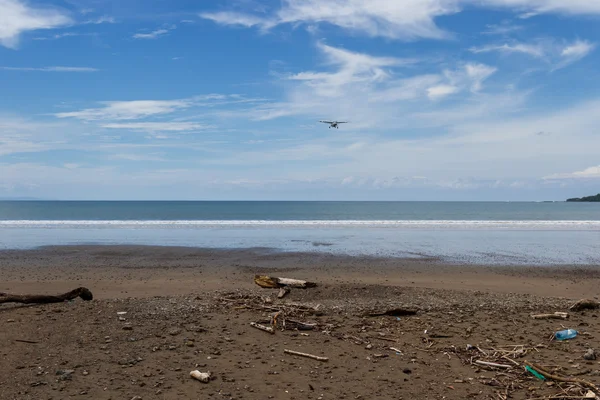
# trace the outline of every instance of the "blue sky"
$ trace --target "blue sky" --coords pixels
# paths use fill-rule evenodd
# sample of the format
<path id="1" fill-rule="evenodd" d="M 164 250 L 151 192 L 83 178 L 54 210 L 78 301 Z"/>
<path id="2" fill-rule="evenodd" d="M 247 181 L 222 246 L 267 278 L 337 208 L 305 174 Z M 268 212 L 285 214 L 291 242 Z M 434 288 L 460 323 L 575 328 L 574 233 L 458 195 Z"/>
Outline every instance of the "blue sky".
<path id="1" fill-rule="evenodd" d="M 0 193 L 0 197 L 34 197 L 60 199 L 300 199 L 401 200 L 557 200 L 600 192 L 600 30 L 600 0 L 277 0 L 273 1 L 111 0 L 0 0 Z M 350 120 L 338 130 L 317 122 L 322 119 Z"/>

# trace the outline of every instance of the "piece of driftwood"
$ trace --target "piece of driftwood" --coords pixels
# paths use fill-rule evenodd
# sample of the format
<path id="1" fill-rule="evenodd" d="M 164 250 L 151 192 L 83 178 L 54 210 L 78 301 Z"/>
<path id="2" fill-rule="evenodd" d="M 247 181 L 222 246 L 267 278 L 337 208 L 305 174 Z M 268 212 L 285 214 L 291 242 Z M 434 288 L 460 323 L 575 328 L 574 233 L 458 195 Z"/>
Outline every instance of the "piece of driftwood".
<path id="1" fill-rule="evenodd" d="M 93 300 L 93 296 L 90 290 L 84 287 L 80 287 L 76 289 L 66 293 L 54 296 L 52 295 L 18 295 L 14 294 L 0 293 L 0 303 L 11 303 L 9 302 L 28 304 L 39 304 L 58 303 L 74 299 L 79 297 L 86 301 Z"/>
<path id="2" fill-rule="evenodd" d="M 250 325 L 260 330 L 273 334 L 275 333 L 275 331 L 272 327 L 268 327 L 254 322 L 250 322 Z"/>
<path id="3" fill-rule="evenodd" d="M 565 312 L 554 312 L 556 313 L 548 314 L 540 314 L 532 315 L 533 320 L 534 319 L 565 319 L 569 318 L 569 314 Z"/>
<path id="4" fill-rule="evenodd" d="M 190 372 L 190 376 L 195 379 L 199 381 L 204 383 L 208 383 L 210 381 L 211 377 L 211 373 L 210 371 L 205 373 L 203 373 L 197 370 L 195 370 Z"/>
<path id="5" fill-rule="evenodd" d="M 571 306 L 569 309 L 573 311 L 580 311 L 590 309 L 599 309 L 600 307 L 600 302 L 597 301 L 592 299 L 582 299 Z"/>
<path id="6" fill-rule="evenodd" d="M 304 331 L 313 330 L 315 329 L 317 325 L 294 320 L 287 319 L 285 320 L 286 328 L 287 329 L 296 329 L 300 331 Z"/>
<path id="7" fill-rule="evenodd" d="M 501 364 L 490 362 L 483 361 L 479 360 L 476 360 L 475 363 L 476 364 L 484 366 L 488 366 L 491 367 L 509 369 L 513 367 L 511 365 Z"/>
<path id="8" fill-rule="evenodd" d="M 255 275 L 254 282 L 258 285 L 264 288 L 275 288 L 288 287 L 299 288 L 304 289 L 317 286 L 316 283 L 307 281 L 287 278 L 273 277 L 268 276 L 264 275 Z"/>
<path id="9" fill-rule="evenodd" d="M 598 392 L 598 387 L 594 384 L 588 381 L 582 379 L 576 378 L 570 378 L 558 376 L 553 374 L 534 364 L 524 360 L 524 364 L 535 370 L 540 374 L 547 378 L 560 382 L 576 383 L 593 390 Z"/>
<path id="10" fill-rule="evenodd" d="M 330 360 L 326 357 L 322 357 L 306 353 L 299 352 L 290 350 L 284 349 L 284 353 L 290 354 L 291 355 L 295 355 L 303 357 L 309 358 L 320 361 L 326 361 Z"/>
<path id="11" fill-rule="evenodd" d="M 417 314 L 417 311 L 412 309 L 398 308 L 393 308 L 395 309 L 391 309 L 380 311 L 373 311 L 368 313 L 368 315 L 372 317 L 379 316 L 412 316 Z"/>
<path id="12" fill-rule="evenodd" d="M 278 293 L 277 297 L 280 299 L 281 299 L 287 295 L 291 290 L 289 287 L 285 286 L 286 287 L 281 287 Z"/>

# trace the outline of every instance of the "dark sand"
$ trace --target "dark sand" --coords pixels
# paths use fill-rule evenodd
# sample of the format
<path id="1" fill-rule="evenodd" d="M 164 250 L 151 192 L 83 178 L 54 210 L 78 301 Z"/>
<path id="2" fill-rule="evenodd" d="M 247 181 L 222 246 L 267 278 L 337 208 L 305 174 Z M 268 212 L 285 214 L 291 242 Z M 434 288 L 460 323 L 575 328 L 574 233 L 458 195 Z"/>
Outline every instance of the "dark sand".
<path id="1" fill-rule="evenodd" d="M 185 248 L 125 246 L 74 246 L 0 252 L 0 292 L 57 294 L 84 285 L 94 293 L 94 301 L 30 306 L 0 305 L 0 353 L 0 399 L 128 399 L 139 396 L 143 399 L 445 399 L 501 399 L 508 394 L 514 399 L 548 398 L 569 388 L 543 382 L 522 371 L 523 359 L 539 363 L 565 375 L 574 374 L 600 384 L 600 363 L 581 358 L 588 347 L 600 351 L 599 310 L 571 313 L 569 320 L 532 320 L 530 313 L 565 311 L 574 300 L 600 295 L 600 267 L 499 267 L 447 265 L 434 260 L 387 259 L 306 254 L 273 253 L 265 250 L 220 251 Z M 271 335 L 248 326 L 250 321 L 268 320 L 270 312 L 261 308 L 265 306 L 295 310 L 289 303 L 319 304 L 322 315 L 292 315 L 287 317 L 318 323 L 318 330 L 307 333 L 285 330 Z M 264 274 L 317 281 L 318 288 L 292 291 L 283 301 L 276 298 L 276 291 L 261 289 L 253 283 L 253 275 Z M 420 310 L 415 317 L 364 317 L 365 311 L 401 306 Z M 580 330 L 580 336 L 569 342 L 550 341 L 552 333 L 565 326 Z M 515 367 L 505 373 L 471 365 L 477 359 L 511 364 Z M 326 363 L 283 354 L 285 348 L 330 357 Z M 189 378 L 190 370 L 212 371 L 216 379 L 205 385 Z M 519 366 L 501 357 L 499 349 L 522 344 L 525 354 L 511 356 Z M 486 353 L 466 349 L 467 344 L 478 346 Z M 118 319 L 117 311 L 127 311 L 124 321 Z M 73 370 L 73 374 L 57 375 L 58 370 Z M 32 340 L 38 343 L 23 343 L 15 340 Z M 571 396 L 586 392 L 568 391 Z M 130 322 L 131 330 L 122 329 Z"/>

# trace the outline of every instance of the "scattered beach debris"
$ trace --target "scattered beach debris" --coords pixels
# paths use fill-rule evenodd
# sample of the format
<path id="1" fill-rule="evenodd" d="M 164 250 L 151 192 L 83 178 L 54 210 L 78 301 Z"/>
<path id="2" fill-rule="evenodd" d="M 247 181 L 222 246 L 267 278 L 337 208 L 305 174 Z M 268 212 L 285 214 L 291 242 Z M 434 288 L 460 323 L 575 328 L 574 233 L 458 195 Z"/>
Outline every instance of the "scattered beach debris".
<path id="1" fill-rule="evenodd" d="M 212 376 L 211 372 L 209 371 L 205 373 L 203 373 L 197 370 L 195 370 L 190 372 L 190 376 L 195 379 L 199 381 L 204 383 L 208 383 L 210 380 Z"/>
<path id="2" fill-rule="evenodd" d="M 577 302 L 570 307 L 569 309 L 573 311 L 578 311 L 594 309 L 599 309 L 600 307 L 600 302 L 597 301 L 592 299 L 582 299 Z"/>
<path id="3" fill-rule="evenodd" d="M 258 285 L 264 288 L 277 288 L 286 287 L 306 289 L 307 288 L 315 287 L 318 285 L 316 283 L 307 281 L 287 278 L 272 277 L 264 275 L 255 275 L 254 282 Z"/>
<path id="4" fill-rule="evenodd" d="M 569 314 L 565 312 L 555 312 L 551 314 L 540 314 L 532 315 L 533 320 L 534 319 L 567 319 L 569 318 Z"/>
<path id="5" fill-rule="evenodd" d="M 560 382 L 576 383 L 581 385 L 587 388 L 596 391 L 599 389 L 594 384 L 588 381 L 578 378 L 574 378 L 564 377 L 553 374 L 549 372 L 543 368 L 535 364 L 531 363 L 527 361 L 524 361 L 524 364 L 532 370 L 536 371 L 547 379 L 549 379 Z"/>
<path id="6" fill-rule="evenodd" d="M 318 356 L 306 353 L 299 352 L 291 350 L 284 349 L 284 353 L 292 355 L 294 355 L 309 358 L 320 361 L 328 361 L 329 359 L 330 358 Z"/>
<path id="7" fill-rule="evenodd" d="M 40 304 L 59 303 L 72 300 L 78 297 L 86 301 L 93 300 L 93 296 L 90 290 L 84 287 L 80 287 L 76 289 L 66 293 L 54 296 L 50 295 L 20 295 L 4 293 L 0 293 L 0 304 L 13 302 L 27 304 Z"/>
<path id="8" fill-rule="evenodd" d="M 555 339 L 560 341 L 567 340 L 575 338 L 578 334 L 577 330 L 571 329 L 564 329 L 566 330 L 562 330 L 555 333 L 554 336 Z"/>
<path id="9" fill-rule="evenodd" d="M 591 361 L 596 360 L 597 357 L 594 349 L 588 349 L 584 355 L 583 358 L 586 360 Z"/>
<path id="10" fill-rule="evenodd" d="M 255 322 L 250 322 L 250 325 L 260 330 L 273 334 L 275 333 L 275 331 L 272 327 L 268 327 L 257 323 Z"/>

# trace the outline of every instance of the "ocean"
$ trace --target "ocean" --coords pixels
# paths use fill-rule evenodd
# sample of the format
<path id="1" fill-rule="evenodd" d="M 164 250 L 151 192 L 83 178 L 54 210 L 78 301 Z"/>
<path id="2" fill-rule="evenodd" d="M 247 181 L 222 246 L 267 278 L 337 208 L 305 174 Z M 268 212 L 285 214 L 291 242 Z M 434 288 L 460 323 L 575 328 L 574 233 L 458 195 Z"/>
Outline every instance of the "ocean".
<path id="1" fill-rule="evenodd" d="M 530 202 L 341 202 L 195 201 L 0 201 L 0 249 L 26 249 L 49 245 L 104 244 L 134 244 L 188 246 L 208 248 L 261 248 L 276 251 L 326 252 L 336 254 L 396 257 L 438 257 L 449 262 L 487 264 L 534 265 L 600 265 L 600 203 Z"/>

